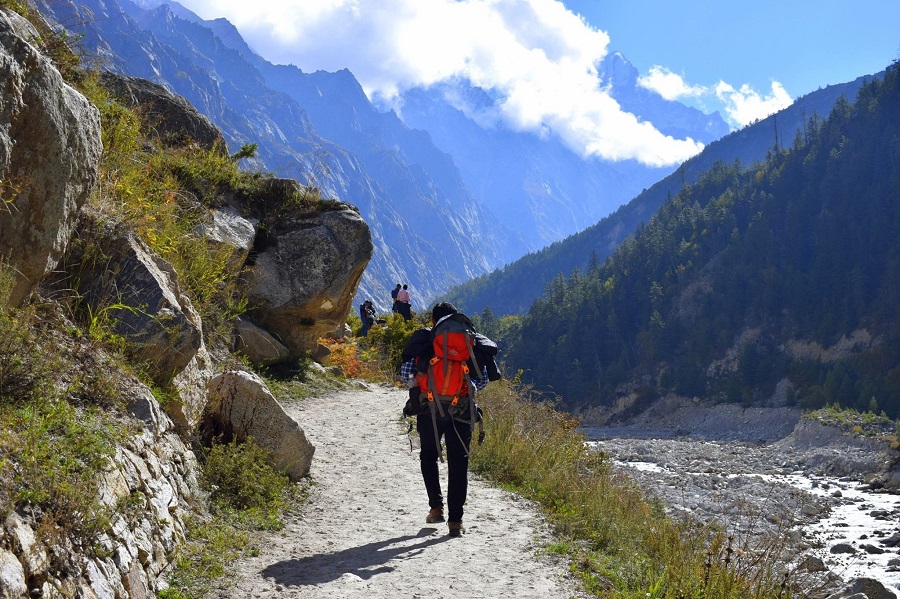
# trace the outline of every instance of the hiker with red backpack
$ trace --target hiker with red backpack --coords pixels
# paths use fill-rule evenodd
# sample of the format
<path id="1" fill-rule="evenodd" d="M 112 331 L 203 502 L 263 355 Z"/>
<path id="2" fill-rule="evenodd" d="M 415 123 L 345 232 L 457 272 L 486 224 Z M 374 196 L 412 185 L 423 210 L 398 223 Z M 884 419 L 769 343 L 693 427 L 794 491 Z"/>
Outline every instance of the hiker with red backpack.
<path id="1" fill-rule="evenodd" d="M 476 392 L 492 380 L 501 378 L 495 360 L 498 348 L 493 341 L 477 333 L 470 320 L 447 302 L 435 305 L 431 313 L 432 327 L 419 329 L 412 334 L 402 352 L 401 380 L 410 384 L 410 395 L 403 412 L 405 416 L 415 416 L 420 442 L 420 465 L 430 507 L 425 523 L 445 522 L 444 504 L 437 460 L 443 461 L 442 438 L 446 447 L 448 468 L 447 501 L 447 519 L 450 536 L 459 536 L 465 531 L 462 519 L 467 494 L 469 449 L 474 425 L 480 426 L 479 442 L 483 439 L 482 414 L 475 402 Z"/>

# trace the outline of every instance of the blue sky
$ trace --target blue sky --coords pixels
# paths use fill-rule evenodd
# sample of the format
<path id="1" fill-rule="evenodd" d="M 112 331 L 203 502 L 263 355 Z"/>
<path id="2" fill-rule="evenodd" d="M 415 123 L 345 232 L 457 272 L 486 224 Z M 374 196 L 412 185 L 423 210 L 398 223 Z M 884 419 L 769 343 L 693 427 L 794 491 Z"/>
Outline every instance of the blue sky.
<path id="1" fill-rule="evenodd" d="M 490 90 L 504 100 L 491 111 L 469 114 L 484 123 L 542 135 L 556 135 L 576 153 L 611 160 L 635 160 L 653 166 L 672 166 L 699 152 L 703 145 L 692 139 L 672 138 L 619 107 L 597 76 L 595 65 L 610 52 L 619 51 L 639 70 L 641 85 L 661 95 L 711 112 L 716 110 L 736 129 L 789 105 L 795 98 L 825 86 L 882 70 L 900 55 L 900 0 L 841 2 L 830 0 L 683 1 L 647 0 L 258 0 L 181 0 L 182 4 L 206 19 L 226 17 L 261 56 L 275 63 L 293 64 L 305 71 L 350 69 L 371 99 L 394 107 L 402 117 L 402 91 L 459 78 Z M 461 111 L 473 111 L 459 99 Z"/>
<path id="2" fill-rule="evenodd" d="M 757 0 L 753 1 L 713 0 L 672 1 L 660 0 L 565 0 L 566 6 L 609 34 L 611 50 L 621 51 L 643 74 L 658 64 L 682 76 L 693 85 L 713 86 L 721 79 L 738 86 L 746 84 L 757 90 L 770 90 L 771 80 L 780 82 L 793 99 L 827 85 L 849 81 L 859 76 L 878 72 L 900 57 L 900 0 Z"/>

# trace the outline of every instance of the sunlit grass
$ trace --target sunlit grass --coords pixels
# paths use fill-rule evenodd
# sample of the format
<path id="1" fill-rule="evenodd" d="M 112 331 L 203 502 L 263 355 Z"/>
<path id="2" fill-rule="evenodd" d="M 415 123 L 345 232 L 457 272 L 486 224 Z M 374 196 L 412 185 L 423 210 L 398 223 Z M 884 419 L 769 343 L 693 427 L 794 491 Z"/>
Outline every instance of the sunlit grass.
<path id="1" fill-rule="evenodd" d="M 572 571 L 580 578 L 588 591 L 601 597 L 663 597 L 770 598 L 791 596 L 785 580 L 776 571 L 782 545 L 767 540 L 737 539 L 715 525 L 686 520 L 675 521 L 629 477 L 614 470 L 607 456 L 588 448 L 575 420 L 556 410 L 551 402 L 529 400 L 527 391 L 508 381 L 493 383 L 479 395 L 479 404 L 486 410 L 486 442 L 473 448 L 471 469 L 538 502 L 544 508 L 559 537 L 550 548 L 569 557 Z"/>

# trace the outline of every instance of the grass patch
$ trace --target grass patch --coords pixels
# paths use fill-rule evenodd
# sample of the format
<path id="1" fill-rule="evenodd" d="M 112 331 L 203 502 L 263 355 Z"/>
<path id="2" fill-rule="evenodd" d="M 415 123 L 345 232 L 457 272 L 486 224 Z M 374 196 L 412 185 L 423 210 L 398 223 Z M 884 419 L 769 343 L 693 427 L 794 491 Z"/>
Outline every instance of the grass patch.
<path id="1" fill-rule="evenodd" d="M 98 501 L 99 480 L 115 453 L 115 444 L 130 433 L 116 416 L 117 402 L 111 397 L 108 378 L 99 373 L 84 374 L 79 368 L 72 354 L 58 345 L 42 327 L 53 325 L 42 321 L 34 305 L 19 309 L 0 308 L 0 517 L 15 509 L 32 515 L 40 542 L 51 545 L 56 536 L 80 537 L 89 548 L 106 529 L 113 512 Z M 6 306 L 13 277 L 5 270 L 0 273 L 0 306 Z M 62 374 L 69 377 L 68 384 L 61 379 Z"/>
<path id="2" fill-rule="evenodd" d="M 568 554 L 573 570 L 588 591 L 598 596 L 631 598 L 662 597 L 770 598 L 791 596 L 785 580 L 776 575 L 780 545 L 735 538 L 716 526 L 692 521 L 676 521 L 667 516 L 659 503 L 649 499 L 633 480 L 615 471 L 606 456 L 588 448 L 575 420 L 555 410 L 553 403 L 529 398 L 528 391 L 503 380 L 492 384 L 479 395 L 479 404 L 485 408 L 487 436 L 484 444 L 473 446 L 471 468 L 541 504 L 561 537 L 550 548 L 556 554 Z"/>
<path id="3" fill-rule="evenodd" d="M 258 532 L 279 530 L 284 527 L 283 514 L 299 505 L 305 498 L 304 490 L 292 483 L 287 476 L 268 465 L 266 452 L 251 440 L 245 443 L 216 444 L 204 453 L 202 483 L 210 497 L 210 512 L 204 516 L 196 515 L 188 521 L 186 540 L 178 549 L 168 587 L 157 595 L 164 599 L 203 599 L 228 588 L 230 565 L 245 556 L 259 554 Z"/>

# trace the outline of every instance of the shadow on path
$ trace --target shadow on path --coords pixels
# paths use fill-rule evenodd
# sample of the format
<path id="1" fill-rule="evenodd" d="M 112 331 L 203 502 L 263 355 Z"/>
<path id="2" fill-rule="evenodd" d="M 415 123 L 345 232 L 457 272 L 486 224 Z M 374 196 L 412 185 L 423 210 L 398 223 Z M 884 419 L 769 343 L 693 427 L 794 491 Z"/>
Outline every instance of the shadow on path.
<path id="1" fill-rule="evenodd" d="M 392 572 L 395 568 L 385 564 L 395 559 L 408 559 L 419 554 L 426 548 L 451 539 L 446 535 L 432 535 L 436 528 L 421 528 L 417 535 L 406 535 L 342 550 L 334 553 L 315 555 L 298 559 L 285 560 L 269 565 L 261 571 L 262 575 L 267 578 L 273 578 L 276 583 L 287 586 L 316 585 L 335 580 L 348 573 L 353 574 L 363 579 L 368 579 L 377 574 Z M 420 542 L 410 543 L 418 538 Z"/>

